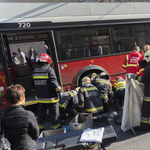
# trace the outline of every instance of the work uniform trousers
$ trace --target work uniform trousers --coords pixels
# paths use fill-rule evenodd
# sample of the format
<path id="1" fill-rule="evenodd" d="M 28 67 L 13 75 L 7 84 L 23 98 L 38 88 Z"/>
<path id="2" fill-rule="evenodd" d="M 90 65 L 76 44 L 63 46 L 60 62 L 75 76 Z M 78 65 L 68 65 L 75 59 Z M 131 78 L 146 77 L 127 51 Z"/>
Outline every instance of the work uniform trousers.
<path id="1" fill-rule="evenodd" d="M 106 95 L 100 95 L 101 101 L 102 99 L 103 107 L 104 111 L 107 112 L 108 112 L 110 107 L 109 102 L 108 96 Z"/>
<path id="2" fill-rule="evenodd" d="M 145 128 L 149 128 L 149 124 L 150 110 L 150 97 L 145 97 L 145 95 L 143 99 L 142 110 L 141 122 L 141 126 Z"/>
<path id="3" fill-rule="evenodd" d="M 58 102 L 54 103 L 39 103 L 38 106 L 38 119 L 37 119 L 39 126 L 40 129 L 43 129 L 45 127 L 45 123 L 48 116 L 48 114 L 47 110 L 49 110 L 51 124 L 51 128 L 53 129 L 57 129 L 55 128 L 59 127 L 59 109 Z"/>
<path id="4" fill-rule="evenodd" d="M 125 90 L 119 90 L 121 91 L 117 91 L 115 94 L 114 100 L 115 104 L 116 110 L 117 111 L 121 109 L 122 109 L 124 102 L 124 100 Z"/>

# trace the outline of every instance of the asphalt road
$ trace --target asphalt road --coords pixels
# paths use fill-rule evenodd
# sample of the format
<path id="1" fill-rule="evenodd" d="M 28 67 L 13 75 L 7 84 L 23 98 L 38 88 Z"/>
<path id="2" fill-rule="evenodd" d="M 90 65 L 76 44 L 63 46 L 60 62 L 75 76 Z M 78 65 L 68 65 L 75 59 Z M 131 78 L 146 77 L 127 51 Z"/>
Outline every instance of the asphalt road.
<path id="1" fill-rule="evenodd" d="M 124 133 L 121 129 L 121 126 L 114 123 L 113 117 L 112 119 L 109 115 L 109 114 L 114 111 L 114 104 L 112 104 L 111 107 L 110 111 L 107 113 L 108 117 L 109 124 L 112 125 L 115 131 L 118 138 L 118 140 L 117 141 L 105 146 L 105 149 L 108 150 L 150 150 L 150 132 L 136 131 L 135 130 L 136 134 L 135 136 L 133 132 L 131 131 L 133 130 L 129 130 L 125 132 Z M 46 125 L 44 130 L 50 130 L 50 120 L 46 122 Z"/>
<path id="2" fill-rule="evenodd" d="M 116 142 L 110 144 L 105 146 L 106 150 L 150 150 L 150 132 L 139 131 L 135 131 L 136 135 L 131 131 L 133 130 L 129 130 L 125 132 L 124 133 L 121 129 L 121 126 L 114 123 L 114 122 L 113 118 L 109 117 L 109 114 L 113 111 L 114 107 L 112 105 L 112 107 L 108 114 L 108 118 L 110 125 L 112 125 L 117 135 L 118 139 Z"/>

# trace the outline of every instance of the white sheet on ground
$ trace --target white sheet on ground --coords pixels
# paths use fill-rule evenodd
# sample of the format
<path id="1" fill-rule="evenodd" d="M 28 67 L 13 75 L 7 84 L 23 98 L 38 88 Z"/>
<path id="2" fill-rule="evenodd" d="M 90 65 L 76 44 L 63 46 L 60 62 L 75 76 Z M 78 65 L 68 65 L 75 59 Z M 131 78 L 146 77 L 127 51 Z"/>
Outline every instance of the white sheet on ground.
<path id="1" fill-rule="evenodd" d="M 123 113 L 122 119 L 121 128 L 123 131 L 124 132 L 130 129 L 132 128 L 130 127 L 140 126 L 141 120 L 141 110 L 143 101 L 143 97 L 144 85 L 143 83 L 139 83 L 138 81 L 131 78 L 130 80 L 127 76 L 126 78 L 126 86 L 124 102 Z"/>
<path id="2" fill-rule="evenodd" d="M 104 127 L 100 127 L 102 128 L 94 129 L 88 129 L 83 131 L 85 132 L 83 132 L 79 141 L 82 142 L 102 142 L 102 139 L 104 131 Z"/>

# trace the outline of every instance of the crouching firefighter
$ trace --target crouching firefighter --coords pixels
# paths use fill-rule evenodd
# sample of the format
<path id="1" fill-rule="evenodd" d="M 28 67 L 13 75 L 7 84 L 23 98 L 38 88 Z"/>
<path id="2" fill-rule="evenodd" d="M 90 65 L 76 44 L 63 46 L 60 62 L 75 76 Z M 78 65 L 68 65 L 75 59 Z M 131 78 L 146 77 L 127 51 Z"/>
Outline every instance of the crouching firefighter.
<path id="1" fill-rule="evenodd" d="M 101 99 L 103 103 L 104 111 L 107 112 L 109 111 L 109 102 L 110 102 L 113 95 L 112 88 L 112 86 L 109 80 L 107 80 L 107 76 L 108 76 L 105 72 L 101 72 L 100 75 L 100 77 L 99 78 L 95 78 L 95 81 L 94 79 L 93 83 L 98 89 L 99 94 Z"/>
<path id="2" fill-rule="evenodd" d="M 98 90 L 95 86 L 91 84 L 91 82 L 90 78 L 86 76 L 82 80 L 82 86 L 79 90 L 78 95 L 79 107 L 79 111 L 82 112 L 84 111 L 88 113 L 98 113 L 103 111 L 103 105 L 100 97 L 99 96 Z"/>
<path id="3" fill-rule="evenodd" d="M 118 76 L 116 79 L 116 80 L 113 87 L 114 96 L 115 106 L 117 114 L 119 113 L 120 112 L 118 111 L 123 109 L 124 100 L 125 90 L 125 81 L 122 77 Z"/>
<path id="4" fill-rule="evenodd" d="M 76 90 L 72 90 L 64 92 L 61 97 L 59 101 L 59 105 L 60 119 L 66 119 L 66 118 L 74 116 L 76 112 L 77 109 L 78 111 L 78 95 L 77 95 L 79 88 L 74 89 Z"/>
<path id="5" fill-rule="evenodd" d="M 144 70 L 143 75 L 142 77 L 138 76 L 133 75 L 135 76 L 131 78 L 134 78 L 140 82 L 142 82 L 144 85 L 144 94 L 142 108 L 141 123 L 141 125 L 137 127 L 135 127 L 136 130 L 147 131 L 149 130 L 149 125 L 150 109 L 150 50 L 149 50 L 144 54 L 144 58 L 147 62 L 147 64 Z"/>
<path id="6" fill-rule="evenodd" d="M 38 63 L 38 67 L 34 69 L 32 73 L 31 80 L 32 91 L 35 91 L 35 94 L 37 98 L 38 104 L 38 117 L 37 122 L 38 120 L 39 129 L 43 129 L 45 126 L 46 119 L 48 114 L 47 113 L 47 109 L 49 110 L 50 114 L 51 123 L 51 127 L 52 129 L 56 129 L 60 126 L 59 121 L 59 108 L 58 104 L 59 100 L 59 96 L 61 95 L 61 88 L 58 83 L 57 80 L 56 76 L 53 69 L 50 66 L 52 60 L 50 56 L 44 53 L 40 55 L 40 57 L 37 63 Z"/>

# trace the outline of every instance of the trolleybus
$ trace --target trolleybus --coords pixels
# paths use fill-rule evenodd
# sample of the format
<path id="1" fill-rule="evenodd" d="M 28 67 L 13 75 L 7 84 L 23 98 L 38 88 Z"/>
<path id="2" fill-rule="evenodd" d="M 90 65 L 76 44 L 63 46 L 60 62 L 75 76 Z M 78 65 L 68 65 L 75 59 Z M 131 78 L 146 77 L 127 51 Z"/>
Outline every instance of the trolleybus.
<path id="1" fill-rule="evenodd" d="M 125 70 L 121 67 L 126 54 L 130 53 L 135 45 L 135 44 L 142 48 L 146 44 L 150 44 L 150 16 L 148 3 L 0 3 L 0 79 L 0 98 L 3 102 L 2 110 L 8 103 L 4 96 L 6 87 L 12 84 L 20 84 L 26 88 L 26 105 L 31 105 L 37 103 L 35 97 L 31 91 L 30 82 L 29 80 L 31 75 L 32 70 L 36 67 L 36 63 L 31 63 L 28 58 L 28 51 L 31 46 L 37 53 L 37 57 L 39 57 L 41 53 L 45 53 L 44 45 L 47 45 L 49 49 L 50 55 L 52 57 L 53 63 L 51 64 L 55 71 L 59 83 L 62 87 L 64 91 L 73 89 L 78 86 L 80 86 L 81 79 L 85 76 L 89 76 L 94 72 L 98 74 L 103 71 L 107 73 L 111 80 L 115 79 L 118 76 L 125 77 Z M 14 65 L 12 61 L 12 53 L 14 52 L 18 53 L 17 57 L 19 58 L 18 48 L 20 47 L 25 54 L 28 62 L 24 65 Z"/>

